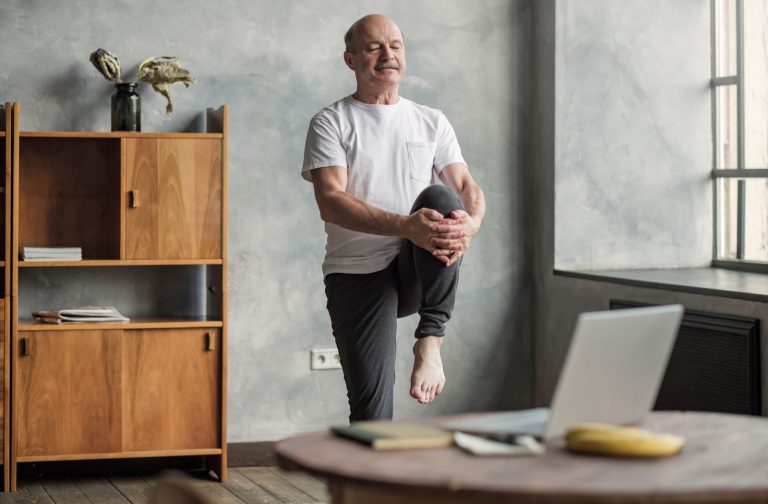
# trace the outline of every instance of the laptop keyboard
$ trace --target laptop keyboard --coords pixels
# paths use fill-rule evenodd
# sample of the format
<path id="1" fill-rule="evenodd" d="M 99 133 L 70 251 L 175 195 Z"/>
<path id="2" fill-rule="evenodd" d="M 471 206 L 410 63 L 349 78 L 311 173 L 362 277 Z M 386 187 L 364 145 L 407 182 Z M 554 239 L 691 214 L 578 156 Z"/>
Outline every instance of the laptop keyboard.
<path id="1" fill-rule="evenodd" d="M 536 408 L 525 410 L 485 414 L 480 417 L 473 417 L 440 423 L 444 428 L 475 433 L 498 434 L 525 434 L 538 435 L 542 434 L 549 419 L 549 408 Z"/>

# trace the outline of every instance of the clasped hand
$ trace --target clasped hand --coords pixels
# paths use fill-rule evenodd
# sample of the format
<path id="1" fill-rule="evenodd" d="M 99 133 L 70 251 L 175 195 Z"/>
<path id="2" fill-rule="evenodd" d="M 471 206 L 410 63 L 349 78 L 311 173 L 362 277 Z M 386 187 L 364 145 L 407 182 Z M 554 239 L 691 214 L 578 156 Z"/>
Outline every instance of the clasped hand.
<path id="1" fill-rule="evenodd" d="M 432 209 L 423 208 L 410 216 L 412 230 L 408 238 L 417 246 L 428 251 L 437 259 L 444 263 L 446 267 L 450 266 L 460 259 L 464 252 L 468 250 L 471 241 L 479 229 L 479 223 L 464 210 L 455 210 L 447 217 Z"/>

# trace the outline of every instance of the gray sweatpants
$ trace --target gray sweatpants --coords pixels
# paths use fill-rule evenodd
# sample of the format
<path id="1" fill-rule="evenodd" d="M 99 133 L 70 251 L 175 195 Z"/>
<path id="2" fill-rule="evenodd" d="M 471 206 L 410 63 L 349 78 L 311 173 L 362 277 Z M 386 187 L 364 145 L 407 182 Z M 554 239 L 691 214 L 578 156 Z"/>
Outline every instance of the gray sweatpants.
<path id="1" fill-rule="evenodd" d="M 350 422 L 371 419 L 391 419 L 393 415 L 393 391 L 395 376 L 396 336 L 396 319 L 419 312 L 420 319 L 415 334 L 417 338 L 427 336 L 443 336 L 454 306 L 459 274 L 460 260 L 448 268 L 428 252 L 405 240 L 399 255 L 385 270 L 367 274 L 332 273 L 325 277 L 325 292 L 335 340 L 340 355 L 350 408 Z M 434 209 L 447 216 L 454 210 L 464 208 L 459 198 L 450 188 L 432 184 L 418 196 L 410 213 L 424 207 Z"/>

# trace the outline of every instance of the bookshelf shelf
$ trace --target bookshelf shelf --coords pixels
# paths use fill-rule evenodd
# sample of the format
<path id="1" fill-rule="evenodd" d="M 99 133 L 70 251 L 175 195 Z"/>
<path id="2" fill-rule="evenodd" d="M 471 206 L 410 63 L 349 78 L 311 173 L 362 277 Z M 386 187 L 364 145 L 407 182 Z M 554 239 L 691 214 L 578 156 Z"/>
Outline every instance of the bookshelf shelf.
<path id="1" fill-rule="evenodd" d="M 95 453 L 81 454 L 69 456 L 41 456 L 19 457 L 18 462 L 46 462 L 55 461 L 100 460 L 122 458 L 144 458 L 161 456 L 166 457 L 198 456 L 203 455 L 221 455 L 222 449 L 192 449 L 190 450 L 167 450 L 159 453 L 155 451 L 143 451 L 125 452 L 117 454 L 113 453 Z"/>
<path id="2" fill-rule="evenodd" d="M 21 138 L 61 138 L 84 139 L 119 139 L 123 138 L 142 139 L 154 138 L 161 139 L 223 139 L 223 133 L 184 133 L 142 132 L 50 132 L 28 131 L 23 131 L 19 133 Z"/>
<path id="3" fill-rule="evenodd" d="M 224 261 L 221 259 L 207 259 L 203 260 L 193 259 L 175 259 L 155 260 L 148 259 L 144 260 L 93 260 L 71 261 L 18 261 L 19 268 L 84 267 L 145 266 L 201 265 L 222 265 Z"/>
<path id="4" fill-rule="evenodd" d="M 70 331 L 119 329 L 123 330 L 136 329 L 162 329 L 185 328 L 218 328 L 223 327 L 223 320 L 211 320 L 204 318 L 177 318 L 147 317 L 145 318 L 132 318 L 130 322 L 90 323 L 48 324 L 35 321 L 29 318 L 19 319 L 18 330 L 22 332 L 27 331 Z"/>

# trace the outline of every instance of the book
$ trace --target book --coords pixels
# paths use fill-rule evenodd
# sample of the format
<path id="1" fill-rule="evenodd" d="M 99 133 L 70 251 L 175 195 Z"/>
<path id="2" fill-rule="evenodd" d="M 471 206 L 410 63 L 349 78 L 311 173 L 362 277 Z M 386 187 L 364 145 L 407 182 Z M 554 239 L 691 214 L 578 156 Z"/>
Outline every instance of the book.
<path id="1" fill-rule="evenodd" d="M 447 447 L 453 445 L 453 436 L 451 432 L 435 426 L 404 422 L 374 421 L 362 421 L 343 427 L 332 427 L 331 429 L 336 435 L 365 444 L 376 450 L 392 450 L 434 448 Z"/>
<path id="2" fill-rule="evenodd" d="M 25 246 L 21 248 L 21 256 L 23 261 L 78 261 L 82 260 L 82 251 L 81 247 L 35 247 Z"/>
<path id="3" fill-rule="evenodd" d="M 128 322 L 129 318 L 121 314 L 116 308 L 109 306 L 85 306 L 79 308 L 67 309 L 52 311 L 36 311 L 32 313 L 34 319 L 41 322 L 60 324 L 66 323 L 107 322 Z"/>

